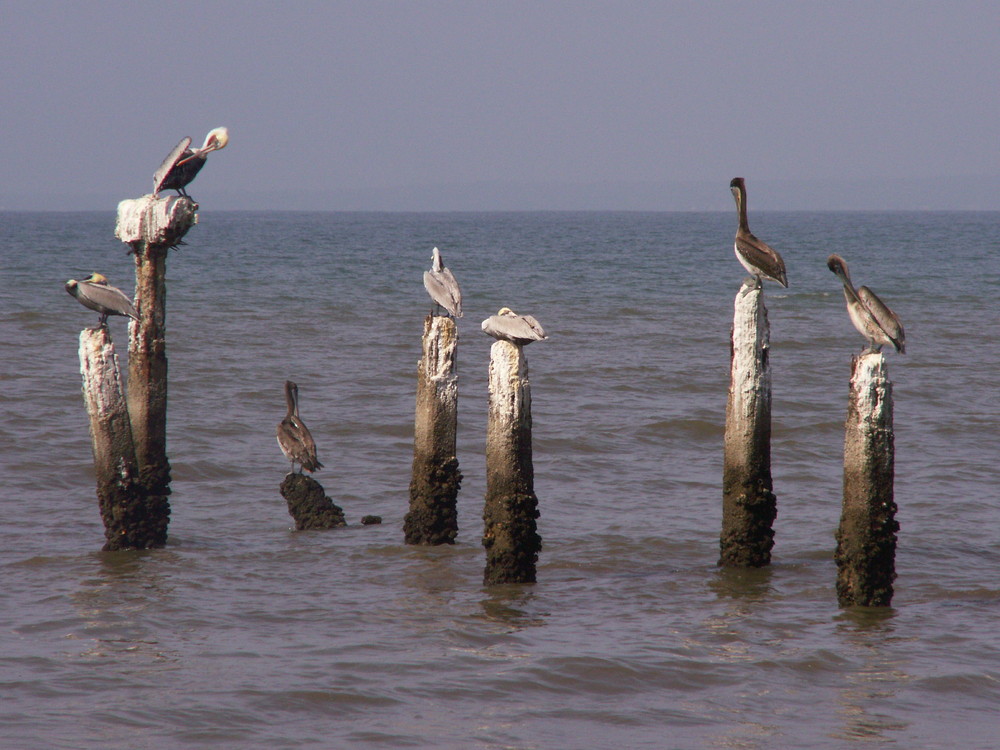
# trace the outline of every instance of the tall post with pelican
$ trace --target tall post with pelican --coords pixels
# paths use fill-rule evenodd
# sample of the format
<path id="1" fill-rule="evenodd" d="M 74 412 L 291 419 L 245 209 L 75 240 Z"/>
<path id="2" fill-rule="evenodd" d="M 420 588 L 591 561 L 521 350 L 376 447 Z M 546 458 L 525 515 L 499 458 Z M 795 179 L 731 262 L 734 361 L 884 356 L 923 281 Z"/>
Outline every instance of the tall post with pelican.
<path id="1" fill-rule="evenodd" d="M 453 273 L 444 265 L 439 249 L 432 249 L 432 267 L 423 274 L 424 285 L 435 306 L 424 320 L 421 358 L 418 364 L 412 477 L 409 488 L 409 509 L 404 520 L 404 539 L 407 544 L 434 545 L 454 543 L 458 532 L 457 511 L 457 498 L 462 478 L 457 457 L 458 380 L 457 365 L 458 337 L 457 318 L 462 316 L 462 294 Z M 442 309 L 445 314 L 434 314 Z"/>
<path id="2" fill-rule="evenodd" d="M 773 522 L 777 513 L 771 474 L 771 391 L 769 325 L 763 297 L 763 280 L 770 280 L 784 287 L 788 285 L 784 261 L 778 253 L 751 233 L 748 226 L 746 189 L 744 178 L 734 178 L 730 185 L 738 211 L 738 226 L 734 246 L 737 261 L 752 274 L 743 283 L 734 301 L 734 319 L 731 336 L 731 381 L 728 395 L 724 444 L 723 491 L 723 513 L 719 565 L 729 567 L 763 567 L 770 563 L 774 541 Z"/>
<path id="3" fill-rule="evenodd" d="M 854 288 L 845 259 L 831 254 L 826 264 L 842 283 L 849 318 L 856 329 L 866 340 L 867 346 L 859 355 L 853 355 L 847 418 L 845 428 L 842 513 L 836 537 L 837 595 L 840 606 L 889 606 L 894 593 L 896 536 L 899 526 L 895 518 L 897 508 L 894 498 L 894 438 L 892 386 L 882 349 L 885 345 L 901 354 L 905 354 L 905 333 L 899 317 L 873 292 L 865 286 Z"/>
<path id="4" fill-rule="evenodd" d="M 128 393 L 128 406 L 140 480 L 149 495 L 148 511 L 160 519 L 161 536 L 157 540 L 158 547 L 166 543 L 169 516 L 170 470 L 166 445 L 167 405 L 166 304 L 166 260 L 169 249 L 178 244 L 196 220 L 196 205 L 189 197 L 161 197 L 147 195 L 138 199 L 122 201 L 118 207 L 116 236 L 129 246 L 135 260 L 135 302 L 140 318 L 130 325 Z"/>
<path id="5" fill-rule="evenodd" d="M 531 394 L 524 345 L 548 338 L 538 321 L 530 315 L 519 315 L 505 307 L 482 323 L 483 331 L 498 340 L 491 346 L 489 372 L 489 404 L 486 453 L 486 488 L 483 542 L 486 552 L 484 584 L 533 583 L 536 579 L 536 566 L 542 540 L 537 531 L 538 500 L 534 492 L 532 441 Z"/>

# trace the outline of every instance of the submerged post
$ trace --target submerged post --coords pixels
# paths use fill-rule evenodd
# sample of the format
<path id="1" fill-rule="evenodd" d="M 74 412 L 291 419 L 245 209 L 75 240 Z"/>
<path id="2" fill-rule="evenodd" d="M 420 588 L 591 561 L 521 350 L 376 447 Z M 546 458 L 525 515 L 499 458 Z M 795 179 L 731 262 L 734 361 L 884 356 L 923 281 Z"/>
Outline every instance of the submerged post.
<path id="1" fill-rule="evenodd" d="M 140 482 L 129 420 L 116 353 L 107 326 L 86 329 L 81 332 L 79 351 L 84 399 L 89 419 L 94 458 L 98 500 L 106 538 L 103 550 L 141 549 L 164 546 L 166 538 L 166 520 L 150 509 L 146 492 Z"/>
<path id="2" fill-rule="evenodd" d="M 531 398 L 527 362 L 522 347 L 507 341 L 499 340 L 492 345 L 489 372 L 489 402 L 486 465 L 487 474 L 483 542 L 487 555 L 484 584 L 535 582 L 536 578 L 536 565 L 542 538 L 537 534 L 538 502 L 533 489 Z"/>
<path id="3" fill-rule="evenodd" d="M 169 493 L 170 467 L 166 452 L 167 365 L 165 341 L 165 266 L 168 249 L 178 244 L 197 219 L 197 204 L 185 197 L 157 197 L 146 195 L 139 199 L 122 201 L 118 207 L 116 236 L 134 252 L 136 266 L 135 305 L 142 320 L 130 326 L 128 404 L 141 481 L 152 499 L 157 499 L 158 508 L 165 520 L 170 514 L 166 497 Z"/>
<path id="4" fill-rule="evenodd" d="M 458 334 L 455 320 L 449 317 L 429 315 L 424 320 L 422 357 L 418 365 L 414 447 L 409 510 L 404 521 L 404 537 L 407 544 L 437 545 L 454 543 L 458 531 L 456 503 L 462 477 L 456 454 L 458 384 L 456 361 Z"/>
<path id="5" fill-rule="evenodd" d="M 888 377 L 884 356 L 879 352 L 867 352 L 852 358 L 852 373 L 845 433 L 842 515 L 836 537 L 837 595 L 840 606 L 888 606 L 892 600 L 895 575 L 894 561 L 898 524 L 895 519 L 894 486 L 894 445 L 892 384 Z"/>
<path id="6" fill-rule="evenodd" d="M 773 493 L 770 466 L 771 406 L 771 381 L 769 363 L 769 329 L 762 287 L 744 283 L 736 297 L 731 343 L 731 382 L 728 396 L 724 445 L 723 512 L 719 565 L 734 567 L 761 567 L 769 564 L 774 535 L 772 525 L 776 515 L 776 499 Z"/>

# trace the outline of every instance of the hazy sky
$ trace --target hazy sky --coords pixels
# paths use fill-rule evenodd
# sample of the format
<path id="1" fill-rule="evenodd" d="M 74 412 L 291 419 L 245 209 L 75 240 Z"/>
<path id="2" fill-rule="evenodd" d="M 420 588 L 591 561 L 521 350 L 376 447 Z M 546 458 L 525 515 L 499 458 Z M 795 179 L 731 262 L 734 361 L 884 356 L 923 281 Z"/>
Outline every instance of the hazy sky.
<path id="1" fill-rule="evenodd" d="M 730 209 L 729 178 L 746 176 L 752 209 L 886 207 L 1000 209 L 1000 2 L 729 2 L 362 1 L 336 2 L 61 2 L 0 0 L 0 209 L 113 209 L 119 200 L 150 191 L 152 172 L 180 137 L 190 134 L 199 145 L 209 128 L 225 124 L 232 134 L 229 148 L 213 155 L 190 191 L 207 208 L 405 209 L 546 208 Z"/>

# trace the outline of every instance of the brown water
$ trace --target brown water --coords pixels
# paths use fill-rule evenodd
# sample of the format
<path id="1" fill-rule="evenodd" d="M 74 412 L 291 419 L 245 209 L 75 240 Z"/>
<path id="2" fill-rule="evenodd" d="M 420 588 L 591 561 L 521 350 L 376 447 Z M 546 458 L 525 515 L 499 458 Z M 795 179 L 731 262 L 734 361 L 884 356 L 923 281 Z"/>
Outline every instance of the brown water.
<path id="1" fill-rule="evenodd" d="M 785 254 L 791 289 L 768 288 L 774 386 L 773 474 L 778 506 L 773 566 L 741 574 L 716 568 L 721 509 L 721 450 L 732 299 L 744 274 L 732 256 L 733 216 L 719 214 L 207 214 L 169 261 L 170 454 L 174 469 L 170 545 L 159 551 L 104 554 L 76 356 L 77 332 L 94 317 L 64 293 L 61 282 L 98 269 L 128 291 L 133 273 L 107 214 L 0 214 L 0 340 L 3 348 L 0 441 L 0 748 L 607 748 L 993 747 L 1000 690 L 1000 493 L 996 491 L 1000 241 L 997 214 L 763 214 L 753 230 Z M 871 285 L 907 324 L 907 357 L 887 355 L 895 389 L 899 542 L 895 606 L 877 610 L 841 610 L 834 594 L 833 534 L 839 517 L 840 459 L 851 353 L 861 348 L 825 259 L 834 250 L 849 259 L 856 282 Z M 502 305 L 537 315 L 552 339 L 530 347 L 539 525 L 543 541 L 536 586 L 481 587 L 487 339 L 478 323 Z M 467 314 L 460 322 L 460 544 L 425 550 L 401 544 L 410 468 L 415 368 L 428 301 L 419 281 L 436 244 L 464 288 Z M 326 469 L 315 476 L 347 513 L 348 529 L 295 533 L 277 488 L 287 468 L 274 440 L 285 378 L 294 379 Z M 124 349 L 125 325 L 113 319 L 112 334 Z M 383 516 L 382 526 L 359 526 L 369 512 Z M 946 250 L 945 267 L 929 262 Z"/>

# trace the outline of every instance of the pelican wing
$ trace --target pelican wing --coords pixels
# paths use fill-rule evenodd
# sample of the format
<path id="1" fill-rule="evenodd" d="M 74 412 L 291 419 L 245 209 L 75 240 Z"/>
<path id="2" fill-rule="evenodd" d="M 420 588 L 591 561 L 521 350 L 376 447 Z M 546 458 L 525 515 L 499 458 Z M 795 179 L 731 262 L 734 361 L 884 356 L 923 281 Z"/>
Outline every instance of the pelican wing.
<path id="1" fill-rule="evenodd" d="M 282 451 L 289 460 L 300 464 L 303 469 L 312 472 L 324 467 L 317 459 L 315 442 L 308 429 L 301 420 L 291 416 L 284 419 L 279 423 L 276 434 L 278 443 Z"/>
<path id="2" fill-rule="evenodd" d="M 531 331 L 537 340 L 542 340 L 548 338 L 544 330 L 538 321 L 532 315 L 522 315 L 521 318 Z"/>
<path id="3" fill-rule="evenodd" d="M 485 333 L 495 338 L 509 341 L 521 345 L 547 338 L 543 329 L 532 316 L 510 315 L 493 315 L 483 321 L 482 327 Z"/>
<path id="4" fill-rule="evenodd" d="M 423 275 L 424 286 L 433 301 L 445 309 L 452 315 L 456 317 L 462 317 L 462 296 L 456 279 L 449 269 L 444 268 L 440 271 L 425 271 Z"/>
<path id="5" fill-rule="evenodd" d="M 867 310 L 874 321 L 878 325 L 900 353 L 905 353 L 905 333 L 900 319 L 875 293 L 865 286 L 860 286 L 856 292 L 858 298 Z"/>
<path id="6" fill-rule="evenodd" d="M 78 298 L 84 305 L 104 314 L 115 314 L 129 317 L 139 320 L 139 316 L 131 300 L 119 289 L 109 285 L 82 281 L 77 284 L 78 292 Z"/>
<path id="7" fill-rule="evenodd" d="M 191 143 L 191 137 L 184 137 L 174 148 L 163 161 L 159 167 L 155 172 L 153 178 L 153 195 L 157 194 L 162 188 L 163 183 L 175 165 L 181 158 L 186 149 L 188 149 Z"/>
<path id="8" fill-rule="evenodd" d="M 735 239 L 735 246 L 738 253 L 745 259 L 748 264 L 765 276 L 787 287 L 787 279 L 785 265 L 779 253 L 749 232 L 740 232 Z"/>

